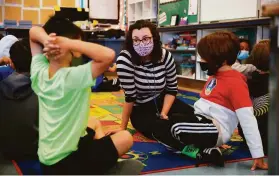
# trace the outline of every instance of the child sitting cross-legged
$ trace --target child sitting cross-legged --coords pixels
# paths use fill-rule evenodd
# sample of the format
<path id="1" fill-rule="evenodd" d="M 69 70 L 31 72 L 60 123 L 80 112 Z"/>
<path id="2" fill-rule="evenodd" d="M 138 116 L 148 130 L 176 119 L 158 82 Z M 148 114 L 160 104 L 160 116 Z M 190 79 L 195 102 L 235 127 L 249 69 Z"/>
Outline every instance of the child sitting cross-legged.
<path id="1" fill-rule="evenodd" d="M 218 148 L 223 144 L 227 143 L 230 139 L 239 122 L 242 127 L 251 154 L 254 159 L 252 170 L 258 168 L 267 170 L 268 166 L 264 161 L 264 155 L 262 142 L 256 119 L 253 112 L 253 105 L 250 98 L 245 76 L 231 68 L 231 65 L 234 64 L 239 50 L 239 40 L 233 33 L 227 32 L 216 32 L 201 39 L 197 46 L 198 52 L 202 59 L 202 61 L 208 65 L 208 73 L 210 77 L 201 93 L 201 98 L 195 103 L 194 108 L 195 112 L 186 114 L 178 114 L 166 121 L 160 121 L 161 125 L 153 135 L 158 141 L 183 153 L 199 160 L 203 160 L 212 162 L 220 166 L 224 165 L 223 161 L 220 156 L 223 155 Z M 194 150 L 189 150 L 191 145 L 194 145 Z"/>
<path id="2" fill-rule="evenodd" d="M 31 75 L 32 87 L 34 91 L 38 96 L 39 104 L 39 144 L 38 155 L 42 168 L 43 174 L 52 175 L 52 174 L 59 175 L 65 174 L 70 175 L 85 174 L 89 175 L 98 174 L 104 174 L 117 163 L 118 158 L 129 150 L 133 143 L 132 137 L 128 131 L 122 131 L 110 136 L 105 136 L 102 130 L 100 122 L 92 118 L 89 119 L 90 88 L 95 84 L 95 79 L 107 69 L 114 59 L 115 54 L 113 50 L 96 44 L 81 41 L 82 35 L 82 30 L 68 20 L 55 17 L 51 17 L 43 27 L 33 27 L 30 31 L 30 42 L 33 56 L 31 66 Z M 78 67 L 70 67 L 72 59 L 80 57 L 83 54 L 94 60 Z M 88 120 L 89 124 L 87 129 Z"/>

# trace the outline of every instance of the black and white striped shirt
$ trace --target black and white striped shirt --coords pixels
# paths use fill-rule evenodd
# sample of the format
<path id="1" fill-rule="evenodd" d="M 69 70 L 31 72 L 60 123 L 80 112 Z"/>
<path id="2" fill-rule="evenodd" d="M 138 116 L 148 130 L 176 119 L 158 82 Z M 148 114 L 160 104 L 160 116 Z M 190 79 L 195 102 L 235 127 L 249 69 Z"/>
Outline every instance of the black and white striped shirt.
<path id="1" fill-rule="evenodd" d="M 117 72 L 122 88 L 124 89 L 126 102 L 134 102 L 137 104 L 142 104 L 150 101 L 157 97 L 164 91 L 168 94 L 175 95 L 177 94 L 177 86 L 176 69 L 174 60 L 170 52 L 164 49 L 163 48 L 163 53 L 161 61 L 156 64 L 152 64 L 151 62 L 147 62 L 142 65 L 134 65 L 131 61 L 131 54 L 125 50 L 121 51 L 116 63 L 117 65 Z"/>

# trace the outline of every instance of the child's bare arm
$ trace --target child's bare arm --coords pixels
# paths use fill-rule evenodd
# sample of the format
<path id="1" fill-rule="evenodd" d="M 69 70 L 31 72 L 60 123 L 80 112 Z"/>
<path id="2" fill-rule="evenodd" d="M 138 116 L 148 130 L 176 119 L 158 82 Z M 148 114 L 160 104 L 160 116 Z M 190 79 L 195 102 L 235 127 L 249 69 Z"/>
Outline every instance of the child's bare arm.
<path id="1" fill-rule="evenodd" d="M 68 43 L 69 49 L 73 51 L 79 52 L 87 56 L 92 59 L 93 59 L 92 66 L 92 77 L 95 78 L 102 74 L 109 66 L 113 61 L 115 56 L 115 52 L 112 49 L 99 45 L 93 43 L 85 42 L 78 40 L 69 40 L 72 41 Z"/>
<path id="2" fill-rule="evenodd" d="M 92 77 L 95 78 L 102 74 L 109 66 L 113 61 L 115 56 L 115 52 L 111 49 L 97 44 L 86 42 L 84 42 L 80 40 L 74 40 L 63 37 L 56 37 L 55 44 L 55 45 L 59 46 L 60 49 L 64 49 L 83 54 L 87 56 L 92 59 L 93 59 L 92 66 Z"/>
<path id="3" fill-rule="evenodd" d="M 33 56 L 38 55 L 36 54 L 41 54 L 43 53 L 43 49 L 42 45 L 50 38 L 43 28 L 35 26 L 36 27 L 32 27 L 29 32 L 30 38 L 30 44 L 32 55 Z"/>

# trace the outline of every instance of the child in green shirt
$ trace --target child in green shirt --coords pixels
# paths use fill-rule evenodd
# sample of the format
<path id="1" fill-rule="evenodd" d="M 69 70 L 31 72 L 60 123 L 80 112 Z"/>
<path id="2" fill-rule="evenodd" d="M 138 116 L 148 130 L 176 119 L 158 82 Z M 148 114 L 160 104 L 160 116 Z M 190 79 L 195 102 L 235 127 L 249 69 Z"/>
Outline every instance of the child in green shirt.
<path id="1" fill-rule="evenodd" d="M 82 35 L 82 31 L 69 20 L 52 17 L 43 27 L 33 27 L 30 31 L 30 42 L 33 57 L 31 67 L 31 75 L 32 87 L 34 91 L 38 96 L 39 102 L 39 145 L 38 154 L 44 174 L 50 175 L 71 174 L 103 174 L 116 164 L 118 158 L 129 150 L 133 142 L 131 135 L 125 130 L 111 136 L 105 136 L 100 124 L 97 120 L 89 117 L 89 106 L 90 89 L 95 83 L 95 78 L 104 72 L 113 61 L 115 54 L 113 50 L 96 44 L 81 41 Z M 70 67 L 72 59 L 80 57 L 82 54 L 87 55 L 89 58 L 93 58 L 93 61 L 77 67 Z"/>

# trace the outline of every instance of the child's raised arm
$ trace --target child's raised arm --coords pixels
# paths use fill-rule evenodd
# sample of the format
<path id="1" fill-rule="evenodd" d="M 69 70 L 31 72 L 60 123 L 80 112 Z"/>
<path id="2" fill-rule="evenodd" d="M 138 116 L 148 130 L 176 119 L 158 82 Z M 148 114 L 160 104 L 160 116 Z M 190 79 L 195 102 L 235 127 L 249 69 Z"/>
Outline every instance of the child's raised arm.
<path id="1" fill-rule="evenodd" d="M 30 38 L 30 44 L 32 55 L 33 56 L 43 53 L 43 45 L 49 38 L 48 34 L 46 33 L 44 29 L 40 27 L 35 26 L 31 28 L 29 32 Z"/>
<path id="2" fill-rule="evenodd" d="M 92 77 L 95 78 L 102 74 L 105 70 L 106 71 L 109 66 L 113 61 L 115 56 L 115 52 L 111 49 L 97 44 L 86 42 L 85 42 L 78 40 L 74 40 L 63 37 L 57 37 L 55 41 L 58 46 L 62 49 L 66 49 L 70 50 L 74 52 L 78 52 L 87 56 L 93 60 L 92 65 Z"/>

